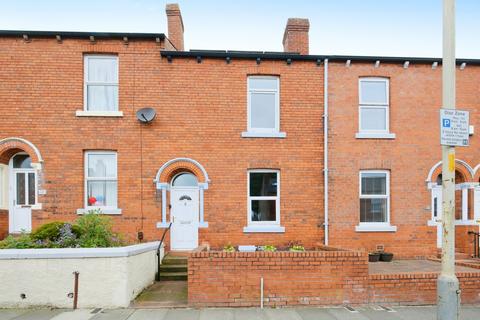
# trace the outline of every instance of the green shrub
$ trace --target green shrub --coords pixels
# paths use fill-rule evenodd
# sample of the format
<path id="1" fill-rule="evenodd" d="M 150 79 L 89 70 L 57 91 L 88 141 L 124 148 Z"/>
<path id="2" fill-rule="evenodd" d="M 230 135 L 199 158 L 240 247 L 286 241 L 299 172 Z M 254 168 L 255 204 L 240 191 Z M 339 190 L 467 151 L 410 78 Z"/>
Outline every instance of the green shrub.
<path id="1" fill-rule="evenodd" d="M 32 232 L 31 237 L 34 241 L 54 241 L 58 240 L 60 236 L 60 232 L 61 228 L 65 226 L 67 223 L 59 221 L 55 221 L 43 225 L 38 228 Z M 71 225 L 71 230 L 78 239 L 81 235 L 81 229 L 76 225 Z"/>
<path id="2" fill-rule="evenodd" d="M 101 215 L 101 210 L 92 210 L 76 220 L 81 233 L 79 240 L 80 247 L 107 247 L 120 246 L 122 244 L 117 235 L 112 230 L 112 223 L 111 218 Z"/>
<path id="3" fill-rule="evenodd" d="M 36 248 L 41 247 L 41 245 L 37 245 L 28 234 L 22 233 L 22 234 L 18 236 L 14 236 L 10 235 L 6 238 L 4 240 L 0 241 L 0 249 L 21 249 Z"/>
<path id="4" fill-rule="evenodd" d="M 294 245 L 288 249 L 290 250 L 288 251 L 295 252 L 304 252 L 305 250 L 305 248 L 303 246 L 299 245 Z"/>
<path id="5" fill-rule="evenodd" d="M 230 244 L 228 244 L 224 246 L 223 251 L 226 252 L 235 252 L 235 247 Z"/>
<path id="6" fill-rule="evenodd" d="M 262 247 L 263 251 L 270 252 L 275 252 L 277 250 L 275 246 L 271 245 L 266 245 Z"/>

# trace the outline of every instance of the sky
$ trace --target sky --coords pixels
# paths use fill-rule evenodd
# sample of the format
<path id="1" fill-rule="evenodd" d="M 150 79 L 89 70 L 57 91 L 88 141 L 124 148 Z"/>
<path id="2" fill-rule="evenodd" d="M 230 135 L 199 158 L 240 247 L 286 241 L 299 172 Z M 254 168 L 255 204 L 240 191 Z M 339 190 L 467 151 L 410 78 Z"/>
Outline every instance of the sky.
<path id="1" fill-rule="evenodd" d="M 289 17 L 309 18 L 310 22 L 310 54 L 440 57 L 442 52 L 442 0 L 216 0 L 178 0 L 181 10 L 185 27 L 185 49 L 251 50 L 258 51 L 283 51 L 282 40 L 286 22 Z M 156 0 L 0 0 L 0 30 L 94 31 L 102 32 L 138 32 L 167 33 L 165 4 L 176 1 Z M 456 0 L 456 24 L 457 58 L 480 58 L 480 0 Z"/>

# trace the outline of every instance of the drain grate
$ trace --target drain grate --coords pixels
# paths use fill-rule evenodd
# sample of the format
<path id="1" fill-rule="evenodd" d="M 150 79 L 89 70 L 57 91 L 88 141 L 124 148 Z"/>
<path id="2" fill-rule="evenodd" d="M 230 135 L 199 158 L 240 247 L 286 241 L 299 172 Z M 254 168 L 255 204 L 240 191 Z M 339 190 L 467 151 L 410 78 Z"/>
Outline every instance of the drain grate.
<path id="1" fill-rule="evenodd" d="M 397 312 L 391 308 L 384 306 L 380 306 L 382 309 L 388 312 Z"/>
<path id="2" fill-rule="evenodd" d="M 344 308 L 348 311 L 352 313 L 358 313 L 359 311 L 355 309 L 351 306 L 347 305 L 345 305 Z"/>

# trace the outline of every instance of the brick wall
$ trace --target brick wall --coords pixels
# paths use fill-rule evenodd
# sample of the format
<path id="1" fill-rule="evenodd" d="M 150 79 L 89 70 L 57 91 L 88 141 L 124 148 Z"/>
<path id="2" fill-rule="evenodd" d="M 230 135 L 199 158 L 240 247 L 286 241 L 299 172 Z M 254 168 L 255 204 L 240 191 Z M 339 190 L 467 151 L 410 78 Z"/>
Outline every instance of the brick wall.
<path id="1" fill-rule="evenodd" d="M 94 44 L 87 39 L 65 39 L 60 43 L 53 38 L 32 38 L 27 42 L 20 38 L 0 38 L 0 91 L 1 137 L 22 137 L 36 145 L 44 158 L 42 188 L 48 193 L 39 197 L 44 210 L 33 210 L 33 227 L 52 220 L 75 220 L 77 210 L 84 205 L 84 150 L 116 150 L 118 155 L 118 204 L 123 214 L 113 217 L 115 229 L 134 239 L 137 231 L 143 230 L 146 240 L 159 239 L 163 231 L 155 228 L 161 217 L 161 202 L 157 200 L 153 180 L 160 167 L 169 160 L 180 157 L 192 158 L 202 163 L 212 181 L 205 193 L 205 220 L 209 222 L 209 228 L 201 229 L 199 243 L 208 242 L 212 245 L 265 244 L 285 245 L 290 241 L 298 241 L 307 246 L 323 241 L 323 159 L 323 67 L 311 62 L 263 61 L 259 65 L 252 59 L 233 59 L 229 65 L 222 59 L 204 59 L 201 64 L 194 59 L 175 59 L 170 63 L 159 55 L 164 44 L 149 40 L 130 39 L 128 46 L 121 40 L 96 39 Z M 83 109 L 83 57 L 85 53 L 113 53 L 119 56 L 119 110 L 124 112 L 123 118 L 75 117 L 75 111 Z M 247 223 L 247 170 L 256 168 L 277 169 L 281 170 L 281 223 L 286 232 L 278 234 L 244 234 L 243 229 Z M 247 76 L 252 74 L 278 75 L 280 79 L 280 129 L 288 135 L 283 139 L 242 138 L 241 134 L 247 128 Z M 135 116 L 135 111 L 146 106 L 156 108 L 156 120 L 147 126 L 141 126 Z"/>
<path id="2" fill-rule="evenodd" d="M 418 305 L 435 304 L 437 300 L 437 280 L 438 274 L 434 273 L 415 273 L 411 274 L 407 274 L 369 275 L 369 303 L 382 304 L 414 304 Z M 463 272 L 457 274 L 460 283 L 461 295 L 461 303 L 472 304 L 480 303 L 480 273 L 473 273 Z"/>
<path id="3" fill-rule="evenodd" d="M 377 69 L 373 63 L 353 62 L 349 68 L 343 63 L 329 63 L 329 169 L 330 181 L 329 190 L 330 244 L 338 247 L 375 249 L 377 244 L 384 244 L 385 250 L 394 252 L 397 258 L 434 255 L 436 248 L 436 227 L 427 226 L 427 221 L 431 219 L 431 194 L 427 187 L 426 181 L 429 171 L 441 158 L 441 150 L 438 139 L 439 131 L 438 110 L 441 105 L 441 66 L 433 70 L 431 64 L 410 64 L 410 68 L 404 69 L 401 63 L 381 63 Z M 387 77 L 390 81 L 390 131 L 396 135 L 396 139 L 356 139 L 355 135 L 358 131 L 359 116 L 358 85 L 359 78 L 366 76 Z M 396 232 L 356 232 L 355 227 L 359 222 L 359 170 L 376 169 L 390 170 L 390 223 L 398 228 Z M 476 66 L 471 66 L 462 70 L 457 69 L 457 105 L 470 112 L 470 123 L 478 127 L 480 116 L 477 111 L 480 107 L 479 84 L 480 68 Z M 465 161 L 473 168 L 479 164 L 480 139 L 474 134 L 470 140 L 470 147 L 457 149 L 457 158 Z M 478 182 L 465 170 L 470 176 L 467 182 Z M 457 232 L 463 232 L 462 236 L 467 237 L 461 228 L 457 228 Z"/>
<path id="4" fill-rule="evenodd" d="M 260 278 L 264 277 L 264 297 L 266 306 L 321 305 L 356 304 L 365 303 L 368 266 L 366 253 L 346 251 L 321 251 L 300 253 L 286 252 L 276 252 L 228 253 L 211 251 L 192 253 L 189 257 L 188 296 L 189 304 L 193 306 L 260 306 Z"/>

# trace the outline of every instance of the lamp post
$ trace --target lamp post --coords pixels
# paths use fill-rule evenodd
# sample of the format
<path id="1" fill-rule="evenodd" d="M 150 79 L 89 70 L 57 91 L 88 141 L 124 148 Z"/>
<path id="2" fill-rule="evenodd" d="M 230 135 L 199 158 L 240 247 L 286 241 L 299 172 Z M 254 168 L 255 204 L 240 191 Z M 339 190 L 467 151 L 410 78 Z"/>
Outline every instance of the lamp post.
<path id="1" fill-rule="evenodd" d="M 455 227 L 454 223 L 455 215 L 455 146 L 442 145 L 442 193 L 443 205 L 442 224 L 443 228 L 442 247 L 442 266 L 441 273 L 437 281 L 437 320 L 449 320 L 458 319 L 460 294 L 459 287 L 459 282 L 455 274 Z M 443 0 L 443 49 L 442 72 L 442 101 L 444 109 L 455 109 L 455 71 L 456 67 L 455 52 L 455 0 Z"/>

